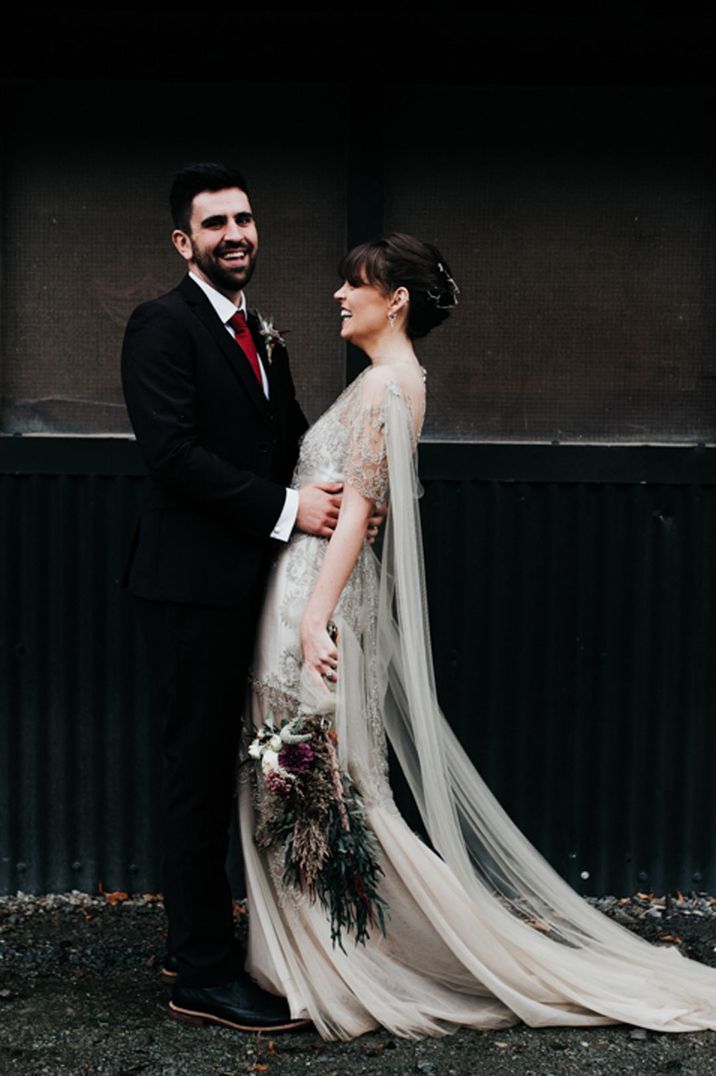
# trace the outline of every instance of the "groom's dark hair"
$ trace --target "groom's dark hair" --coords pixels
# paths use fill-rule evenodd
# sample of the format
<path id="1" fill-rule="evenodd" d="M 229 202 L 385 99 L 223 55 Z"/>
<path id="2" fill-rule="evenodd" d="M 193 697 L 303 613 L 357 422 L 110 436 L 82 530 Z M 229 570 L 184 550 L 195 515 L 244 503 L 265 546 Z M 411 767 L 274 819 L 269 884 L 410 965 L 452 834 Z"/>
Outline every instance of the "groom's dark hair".
<path id="1" fill-rule="evenodd" d="M 189 232 L 192 203 L 195 196 L 204 191 L 217 191 L 237 187 L 249 196 L 247 184 L 242 175 L 236 170 L 214 162 L 202 162 L 188 165 L 175 174 L 170 193 L 170 209 L 175 228 Z"/>

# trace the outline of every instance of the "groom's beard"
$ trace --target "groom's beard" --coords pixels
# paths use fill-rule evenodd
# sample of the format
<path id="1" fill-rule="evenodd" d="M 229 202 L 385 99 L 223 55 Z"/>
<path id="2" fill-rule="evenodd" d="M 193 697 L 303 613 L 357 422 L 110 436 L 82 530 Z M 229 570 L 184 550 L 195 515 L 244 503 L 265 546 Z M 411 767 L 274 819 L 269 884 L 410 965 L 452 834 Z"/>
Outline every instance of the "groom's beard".
<path id="1" fill-rule="evenodd" d="M 194 262 L 209 282 L 220 291 L 235 292 L 242 289 L 249 283 L 254 271 L 257 254 L 248 244 L 241 243 L 235 244 L 226 244 L 209 254 L 204 254 L 197 250 L 192 240 L 192 254 Z M 245 264 L 234 268 L 227 267 L 218 260 L 221 256 L 233 250 L 242 250 L 246 252 L 247 258 Z"/>

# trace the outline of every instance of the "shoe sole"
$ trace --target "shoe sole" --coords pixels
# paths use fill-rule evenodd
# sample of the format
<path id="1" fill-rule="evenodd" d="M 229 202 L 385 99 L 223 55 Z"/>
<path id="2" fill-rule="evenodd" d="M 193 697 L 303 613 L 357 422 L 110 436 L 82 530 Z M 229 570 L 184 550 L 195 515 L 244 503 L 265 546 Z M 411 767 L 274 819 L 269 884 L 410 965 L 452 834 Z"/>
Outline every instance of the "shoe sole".
<path id="1" fill-rule="evenodd" d="M 239 1031 L 257 1033 L 276 1033 L 292 1031 L 309 1025 L 311 1021 L 307 1019 L 290 1020 L 284 1024 L 267 1026 L 261 1025 L 240 1024 L 215 1015 L 180 1008 L 170 1001 L 169 1006 L 170 1016 L 177 1021 L 196 1026 L 203 1026 L 209 1024 L 214 1024 L 231 1028 Z"/>
<path id="2" fill-rule="evenodd" d="M 161 981 L 167 984 L 173 985 L 176 981 L 178 977 L 178 973 L 170 970 L 163 966 L 160 971 L 160 977 Z"/>

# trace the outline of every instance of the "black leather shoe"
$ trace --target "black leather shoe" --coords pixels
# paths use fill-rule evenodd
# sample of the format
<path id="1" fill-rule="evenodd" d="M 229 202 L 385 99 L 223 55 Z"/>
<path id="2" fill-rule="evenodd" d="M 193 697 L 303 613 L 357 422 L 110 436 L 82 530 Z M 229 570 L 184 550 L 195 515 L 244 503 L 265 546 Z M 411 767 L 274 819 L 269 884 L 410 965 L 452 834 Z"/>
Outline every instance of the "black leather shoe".
<path id="1" fill-rule="evenodd" d="M 246 976 L 224 985 L 218 986 L 190 986 L 176 983 L 169 1006 L 170 1014 L 174 1019 L 194 1025 L 215 1024 L 249 1032 L 271 1031 L 277 1032 L 294 1030 L 309 1024 L 308 1019 L 292 1020 L 286 1000 L 265 992 Z"/>

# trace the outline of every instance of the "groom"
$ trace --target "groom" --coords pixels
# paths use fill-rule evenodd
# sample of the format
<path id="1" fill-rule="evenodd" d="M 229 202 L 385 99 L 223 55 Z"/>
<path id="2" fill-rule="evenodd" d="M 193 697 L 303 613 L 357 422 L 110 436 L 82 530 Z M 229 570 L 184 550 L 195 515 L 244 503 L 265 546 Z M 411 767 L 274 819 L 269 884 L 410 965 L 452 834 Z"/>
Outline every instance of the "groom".
<path id="1" fill-rule="evenodd" d="M 149 474 L 149 489 L 127 569 L 127 584 L 135 600 L 158 689 L 163 721 L 164 900 L 168 918 L 168 967 L 176 973 L 170 1009 L 177 1019 L 217 1023 L 245 1030 L 292 1027 L 286 1003 L 256 987 L 236 961 L 231 897 L 225 867 L 246 677 L 266 573 L 275 544 L 287 541 L 294 528 L 329 538 L 339 516 L 340 484 L 313 484 L 296 491 L 287 488 L 297 456 L 297 443 L 307 424 L 296 400 L 285 347 L 247 308 L 244 290 L 255 268 L 259 240 L 246 183 L 240 174 L 216 164 L 195 164 L 176 175 L 171 191 L 172 241 L 189 272 L 176 289 L 135 309 L 127 326 L 122 355 L 123 386 L 129 415 Z"/>

